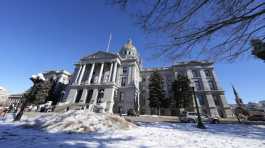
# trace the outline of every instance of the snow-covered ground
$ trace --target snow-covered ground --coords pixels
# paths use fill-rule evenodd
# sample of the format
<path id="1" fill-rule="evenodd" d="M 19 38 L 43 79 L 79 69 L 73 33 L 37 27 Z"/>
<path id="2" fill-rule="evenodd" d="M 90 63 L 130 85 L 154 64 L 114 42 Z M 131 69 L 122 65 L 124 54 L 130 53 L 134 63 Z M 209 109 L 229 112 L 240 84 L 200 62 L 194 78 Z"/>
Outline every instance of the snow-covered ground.
<path id="1" fill-rule="evenodd" d="M 161 148 L 165 147 L 178 148 L 265 148 L 265 126 L 259 125 L 244 125 L 232 124 L 206 125 L 207 129 L 204 130 L 196 128 L 194 124 L 168 123 L 139 123 L 138 127 L 131 126 L 128 128 L 116 129 L 118 128 L 106 128 L 102 126 L 94 126 L 100 130 L 81 132 L 83 133 L 63 132 L 68 130 L 64 130 L 60 128 L 52 128 L 46 124 L 48 121 L 40 125 L 47 125 L 41 129 L 30 126 L 21 126 L 21 123 L 14 123 L 6 121 L 0 121 L 0 148 L 50 148 L 61 147 L 59 148 L 68 147 L 78 148 L 85 147 L 97 147 L 101 148 L 108 147 L 118 148 L 135 147 L 141 148 L 154 147 Z M 48 119 L 50 123 L 55 121 L 59 118 L 54 115 L 48 115 L 51 117 L 46 117 L 42 116 L 45 120 Z M 88 118 L 93 118 L 93 123 L 101 124 L 101 122 L 96 121 L 94 116 Z M 104 115 L 94 115 L 102 121 Z M 36 121 L 36 118 L 25 122 L 32 125 L 32 121 Z M 87 123 L 91 121 L 81 122 L 77 119 L 75 123 Z M 72 129 L 76 129 L 75 125 Z M 116 122 L 111 123 L 116 125 Z M 58 125 L 57 127 L 62 127 Z"/>

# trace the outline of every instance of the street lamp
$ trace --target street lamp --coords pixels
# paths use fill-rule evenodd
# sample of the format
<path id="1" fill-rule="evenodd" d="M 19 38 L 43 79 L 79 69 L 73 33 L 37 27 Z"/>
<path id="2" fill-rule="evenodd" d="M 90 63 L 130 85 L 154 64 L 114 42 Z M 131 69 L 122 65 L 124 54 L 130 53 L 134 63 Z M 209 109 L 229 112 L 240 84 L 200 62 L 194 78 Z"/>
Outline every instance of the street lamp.
<path id="1" fill-rule="evenodd" d="M 203 129 L 205 129 L 206 128 L 203 123 L 201 119 L 201 116 L 199 110 L 198 103 L 196 98 L 194 86 L 190 87 L 192 88 L 192 91 L 193 95 L 192 95 L 194 99 L 196 108 L 197 116 L 198 120 L 197 123 L 197 127 Z"/>

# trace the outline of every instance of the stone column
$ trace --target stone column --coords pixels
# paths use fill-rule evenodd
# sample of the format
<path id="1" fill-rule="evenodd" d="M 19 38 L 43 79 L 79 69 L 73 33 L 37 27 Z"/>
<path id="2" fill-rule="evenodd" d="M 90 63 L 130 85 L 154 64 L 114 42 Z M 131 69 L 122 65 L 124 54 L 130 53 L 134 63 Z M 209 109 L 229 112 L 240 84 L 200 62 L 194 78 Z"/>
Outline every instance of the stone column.
<path id="1" fill-rule="evenodd" d="M 84 73 L 85 71 L 86 65 L 83 65 L 82 68 L 82 72 L 81 70 L 80 76 L 78 82 L 78 84 L 80 84 L 83 78 Z"/>
<path id="2" fill-rule="evenodd" d="M 203 69 L 201 69 L 200 72 L 202 83 L 204 91 L 205 90 L 210 90 L 209 84 L 208 83 L 208 79 L 206 77 L 205 73 Z"/>
<path id="3" fill-rule="evenodd" d="M 105 89 L 105 92 L 103 92 L 107 95 L 104 95 L 104 104 L 105 102 L 104 110 L 109 113 L 113 113 L 114 98 L 114 93 L 115 89 L 113 88 L 108 88 L 110 89 Z"/>
<path id="4" fill-rule="evenodd" d="M 77 93 L 77 89 L 70 89 L 68 94 L 67 99 L 66 97 L 67 102 L 74 103 Z"/>
<path id="5" fill-rule="evenodd" d="M 195 86 L 195 84 L 192 78 L 193 78 L 192 73 L 192 71 L 188 69 L 187 72 L 187 76 L 191 83 L 191 85 Z M 196 90 L 197 90 L 196 86 L 195 89 Z"/>
<path id="6" fill-rule="evenodd" d="M 174 80 L 176 80 L 178 76 L 178 72 L 176 70 L 174 73 Z"/>
<path id="7" fill-rule="evenodd" d="M 132 67 L 132 80 L 133 84 L 137 86 L 136 83 L 137 79 L 136 72 L 136 66 L 134 64 Z"/>
<path id="8" fill-rule="evenodd" d="M 101 63 L 101 66 L 98 80 L 98 84 L 102 83 L 101 82 L 103 71 L 104 67 L 104 63 Z"/>
<path id="9" fill-rule="evenodd" d="M 113 62 L 111 62 L 111 65 L 109 75 L 108 82 L 111 82 L 112 73 L 113 67 Z"/>
<path id="10" fill-rule="evenodd" d="M 98 93 L 98 89 L 94 89 L 93 92 L 92 97 L 90 103 L 88 111 L 89 110 L 90 111 L 94 111 L 94 106 L 96 103 Z"/>
<path id="11" fill-rule="evenodd" d="M 82 67 L 82 65 L 79 65 L 78 71 L 75 78 L 74 82 L 75 84 L 79 81 L 78 80 Z"/>
<path id="12" fill-rule="evenodd" d="M 192 70 L 188 69 L 187 72 L 187 76 L 192 82 L 193 75 L 192 74 Z"/>
<path id="13" fill-rule="evenodd" d="M 91 67 L 91 68 L 88 79 L 88 84 L 92 83 L 91 82 L 92 77 L 93 75 L 95 64 L 94 62 Z"/>
<path id="14" fill-rule="evenodd" d="M 223 116 L 228 117 L 232 117 L 233 115 L 233 114 L 228 104 L 227 103 L 227 102 L 224 95 L 222 95 L 224 94 L 220 95 L 220 101 L 222 102 L 223 110 L 223 111 L 225 115 Z"/>
<path id="15" fill-rule="evenodd" d="M 82 95 L 80 101 L 78 102 L 83 103 L 85 103 L 87 95 L 87 91 L 89 91 L 87 89 L 83 89 Z"/>
<path id="16" fill-rule="evenodd" d="M 126 85 L 130 84 L 132 80 L 132 66 L 130 65 L 128 65 L 128 73 L 127 71 L 128 75 Z"/>
<path id="17" fill-rule="evenodd" d="M 117 61 L 115 61 L 114 65 L 114 69 L 112 78 L 112 82 L 114 82 L 114 84 L 116 79 L 117 65 Z"/>
<path id="18" fill-rule="evenodd" d="M 206 98 L 208 103 L 210 115 L 214 117 L 217 116 L 215 117 L 219 117 L 219 116 L 216 105 L 214 101 L 214 99 L 212 95 L 210 94 L 206 94 Z"/>

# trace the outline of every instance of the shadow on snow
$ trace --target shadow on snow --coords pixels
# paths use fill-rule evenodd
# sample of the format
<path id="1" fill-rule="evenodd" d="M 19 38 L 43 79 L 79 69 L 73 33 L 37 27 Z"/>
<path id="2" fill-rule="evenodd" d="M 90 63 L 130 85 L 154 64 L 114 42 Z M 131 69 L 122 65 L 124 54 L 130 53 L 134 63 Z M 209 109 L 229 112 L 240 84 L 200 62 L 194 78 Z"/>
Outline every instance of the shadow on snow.
<path id="1" fill-rule="evenodd" d="M 239 124 L 206 124 L 204 125 L 208 128 L 206 129 L 202 129 L 196 128 L 196 124 L 192 123 L 164 123 L 162 124 L 158 122 L 150 123 L 138 122 L 138 125 L 146 127 L 151 127 L 167 129 L 174 129 L 188 132 L 197 133 L 206 132 L 212 134 L 217 134 L 226 136 L 246 138 L 255 139 L 259 139 L 264 140 L 265 138 L 265 126 L 261 127 L 253 125 Z"/>
<path id="2" fill-rule="evenodd" d="M 8 148 L 20 147 L 24 148 L 31 147 L 45 148 L 64 147 L 70 148 L 91 147 L 104 148 L 113 143 L 115 143 L 123 141 L 129 141 L 135 139 L 131 136 L 123 137 L 115 137 L 115 135 L 111 135 L 97 132 L 85 133 L 65 133 L 67 132 L 61 133 L 49 133 L 45 131 L 36 129 L 26 128 L 26 129 L 20 126 L 15 125 L 11 124 L 0 124 L 0 147 L 10 147 Z M 23 141 L 22 143 L 20 142 L 19 144 L 19 141 Z M 107 132 L 110 133 L 112 132 Z"/>

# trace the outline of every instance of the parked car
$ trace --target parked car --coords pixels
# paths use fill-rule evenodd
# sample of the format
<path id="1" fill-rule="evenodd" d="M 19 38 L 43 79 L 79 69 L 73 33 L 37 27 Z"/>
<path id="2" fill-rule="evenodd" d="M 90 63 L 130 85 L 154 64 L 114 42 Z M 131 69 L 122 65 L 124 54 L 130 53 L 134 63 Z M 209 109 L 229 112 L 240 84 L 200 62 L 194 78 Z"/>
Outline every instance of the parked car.
<path id="1" fill-rule="evenodd" d="M 193 112 L 183 112 L 179 117 L 180 122 L 187 123 L 193 123 L 197 122 L 198 118 L 197 113 Z M 204 115 L 201 115 L 201 118 L 203 122 L 211 123 L 212 124 L 216 124 L 220 123 L 219 119 L 215 117 L 208 117 Z"/>

